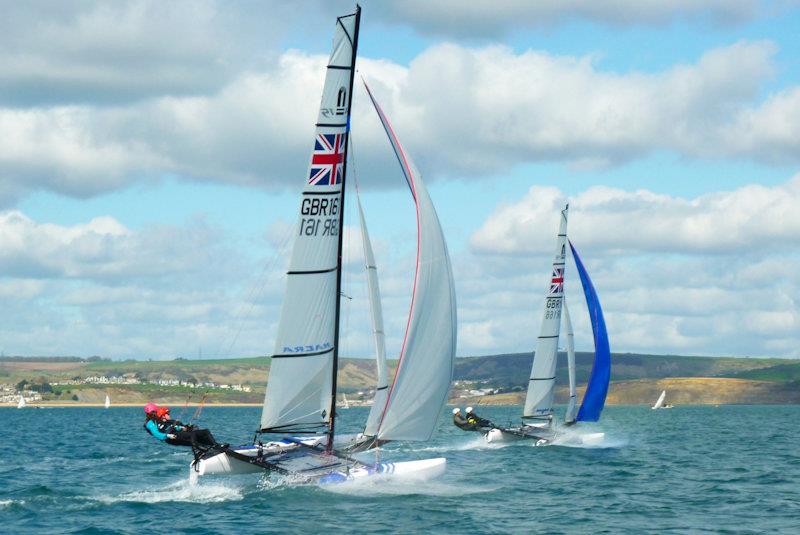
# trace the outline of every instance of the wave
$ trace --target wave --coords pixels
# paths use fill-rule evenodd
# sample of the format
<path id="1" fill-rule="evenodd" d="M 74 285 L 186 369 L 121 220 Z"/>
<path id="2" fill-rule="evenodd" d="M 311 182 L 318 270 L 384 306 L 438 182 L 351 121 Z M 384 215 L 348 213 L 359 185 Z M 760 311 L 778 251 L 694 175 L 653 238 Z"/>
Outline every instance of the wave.
<path id="1" fill-rule="evenodd" d="M 369 477 L 336 484 L 320 485 L 317 488 L 331 493 L 364 497 L 403 496 L 414 495 L 444 497 L 455 497 L 494 492 L 498 490 L 500 486 L 484 486 L 442 482 L 438 481 L 429 481 L 425 482 L 375 477 Z"/>
<path id="2" fill-rule="evenodd" d="M 101 496 L 92 498 L 100 502 L 108 504 L 123 502 L 150 503 L 175 502 L 210 503 L 241 500 L 243 496 L 240 488 L 217 484 L 203 485 L 191 484 L 186 480 L 182 480 L 160 489 L 146 490 L 137 490 L 121 494 L 117 496 Z"/>

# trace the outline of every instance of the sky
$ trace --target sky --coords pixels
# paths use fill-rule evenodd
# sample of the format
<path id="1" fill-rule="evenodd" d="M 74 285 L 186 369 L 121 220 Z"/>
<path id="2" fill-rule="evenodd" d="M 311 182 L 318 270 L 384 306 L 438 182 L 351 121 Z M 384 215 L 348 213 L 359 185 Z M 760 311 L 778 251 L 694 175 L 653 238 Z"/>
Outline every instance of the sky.
<path id="1" fill-rule="evenodd" d="M 458 295 L 458 356 L 532 351 L 539 330 L 561 206 L 570 204 L 569 234 L 593 279 L 605 312 L 612 351 L 696 355 L 800 357 L 800 8 L 800 1 L 698 0 L 386 1 L 364 1 L 357 71 L 368 82 L 427 183 L 448 240 Z M 338 1 L 76 1 L 7 2 L 0 26 L 0 351 L 5 355 L 97 355 L 117 359 L 271 355 L 284 291 L 286 268 L 336 16 L 352 12 L 354 4 Z M 390 146 L 361 86 L 354 93 L 349 182 L 358 181 L 379 269 L 389 356 L 399 353 L 413 285 L 416 233 L 413 204 Z M 342 356 L 368 357 L 373 353 L 357 217 L 351 194 L 346 213 Z M 592 350 L 592 338 L 579 281 L 570 259 L 565 284 L 579 350 Z"/>

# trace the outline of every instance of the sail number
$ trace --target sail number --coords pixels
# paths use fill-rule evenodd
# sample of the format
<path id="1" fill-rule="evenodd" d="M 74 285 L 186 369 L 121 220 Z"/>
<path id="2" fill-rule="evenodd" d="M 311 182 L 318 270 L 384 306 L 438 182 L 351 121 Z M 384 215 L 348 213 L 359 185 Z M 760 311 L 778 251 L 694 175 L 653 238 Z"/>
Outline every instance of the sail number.
<path id="1" fill-rule="evenodd" d="M 299 234 L 306 236 L 316 236 L 320 234 L 323 236 L 338 236 L 339 230 L 339 198 L 330 199 L 324 198 L 304 198 L 301 207 L 301 215 L 306 216 L 318 216 L 316 217 L 302 217 L 300 223 Z"/>
<path id="2" fill-rule="evenodd" d="M 552 319 L 560 316 L 561 306 L 561 298 L 547 298 L 545 308 L 545 319 Z"/>

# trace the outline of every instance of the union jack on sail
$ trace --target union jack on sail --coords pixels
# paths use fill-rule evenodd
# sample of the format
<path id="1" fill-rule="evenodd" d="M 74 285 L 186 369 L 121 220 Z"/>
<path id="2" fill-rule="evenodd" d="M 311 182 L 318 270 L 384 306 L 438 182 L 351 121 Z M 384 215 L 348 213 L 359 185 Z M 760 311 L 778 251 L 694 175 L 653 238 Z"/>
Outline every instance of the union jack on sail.
<path id="1" fill-rule="evenodd" d="M 563 293 L 564 271 L 564 266 L 560 267 L 554 267 L 551 281 L 550 290 L 551 295 L 555 294 L 559 294 Z"/>
<path id="2" fill-rule="evenodd" d="M 340 134 L 317 134 L 314 150 L 312 155 L 308 183 L 309 185 L 326 186 L 340 184 L 342 179 L 344 156 L 344 147 L 347 134 L 343 133 Z"/>

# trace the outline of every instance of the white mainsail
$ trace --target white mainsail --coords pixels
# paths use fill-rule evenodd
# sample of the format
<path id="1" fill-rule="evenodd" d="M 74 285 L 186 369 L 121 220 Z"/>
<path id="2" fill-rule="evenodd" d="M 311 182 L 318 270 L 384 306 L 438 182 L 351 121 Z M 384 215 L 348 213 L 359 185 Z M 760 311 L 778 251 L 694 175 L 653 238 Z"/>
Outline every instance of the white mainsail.
<path id="1" fill-rule="evenodd" d="M 261 420 L 261 430 L 289 431 L 329 424 L 334 403 L 332 399 L 337 314 L 338 287 L 341 259 L 340 225 L 343 206 L 343 188 L 351 97 L 351 74 L 354 63 L 357 15 L 338 17 L 316 128 L 314 148 L 303 192 L 284 298 Z"/>
<path id="2" fill-rule="evenodd" d="M 449 391 L 456 348 L 456 301 L 451 262 L 443 232 L 434 207 L 419 173 L 400 143 L 388 119 L 365 83 L 367 91 L 395 152 L 416 203 L 418 234 L 418 245 L 415 280 L 410 313 L 396 373 L 379 425 L 377 436 L 378 440 L 429 440 L 436 426 L 439 414 Z"/>
<path id="3" fill-rule="evenodd" d="M 105 398 L 104 406 L 107 410 L 110 406 L 110 399 L 109 395 L 106 395 Z"/>
<path id="4" fill-rule="evenodd" d="M 380 421 L 386 402 L 388 391 L 388 373 L 386 361 L 385 338 L 377 268 L 367 228 L 366 220 L 360 199 L 357 195 L 357 201 L 360 220 L 362 240 L 368 286 L 372 326 L 376 353 L 377 381 L 375 394 L 364 432 L 365 436 L 375 436 L 377 432 Z"/>
<path id="5" fill-rule="evenodd" d="M 664 389 L 656 401 L 656 402 L 652 408 L 653 409 L 661 409 L 664 404 L 666 395 L 666 391 Z"/>
<path id="6" fill-rule="evenodd" d="M 20 394 L 17 406 L 18 409 L 24 408 L 26 406 L 26 402 L 24 397 L 21 395 Z"/>
<path id="7" fill-rule="evenodd" d="M 577 411 L 576 372 L 575 367 L 574 334 L 566 300 L 564 298 L 563 303 L 564 322 L 566 333 L 566 343 L 569 379 L 569 399 L 567 409 L 565 415 L 565 422 L 570 423 L 575 422 Z"/>
<path id="8" fill-rule="evenodd" d="M 549 420 L 553 412 L 553 404 L 557 350 L 560 331 L 562 303 L 563 299 L 566 238 L 568 205 L 561 212 L 561 216 L 555 257 L 552 267 L 552 274 L 545 300 L 542 324 L 536 348 L 523 414 L 524 418 Z"/>

